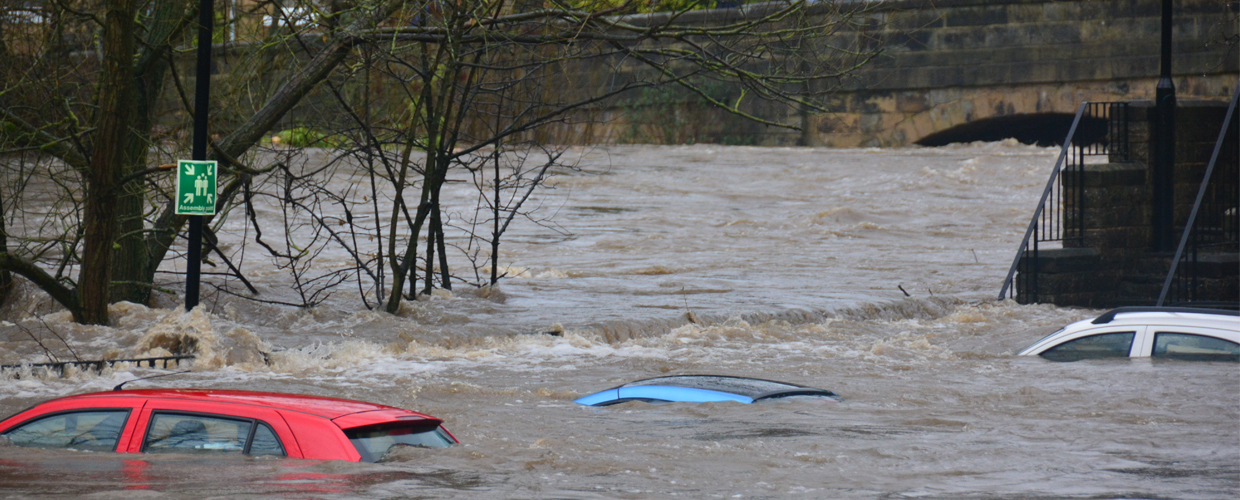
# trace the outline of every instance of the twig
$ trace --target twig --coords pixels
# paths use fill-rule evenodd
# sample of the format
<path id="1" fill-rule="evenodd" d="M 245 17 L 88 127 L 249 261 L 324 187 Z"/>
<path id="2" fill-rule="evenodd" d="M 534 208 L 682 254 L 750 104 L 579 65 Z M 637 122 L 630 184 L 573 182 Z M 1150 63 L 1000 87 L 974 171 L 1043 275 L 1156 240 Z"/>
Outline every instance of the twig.
<path id="1" fill-rule="evenodd" d="M 79 357 L 74 350 L 62 336 L 60 335 L 45 322 L 42 317 L 38 317 L 39 321 L 42 323 L 45 328 L 55 336 L 62 342 L 77 361 L 81 361 L 80 355 Z"/>
<path id="2" fill-rule="evenodd" d="M 903 286 L 898 284 L 897 287 L 901 292 L 903 292 L 906 297 L 911 297 L 911 295 L 901 287 Z"/>
<path id="3" fill-rule="evenodd" d="M 243 295 L 232 291 L 223 286 L 208 282 L 202 284 L 214 287 L 215 289 L 224 294 L 245 299 L 262 304 L 288 306 L 302 308 L 312 307 L 318 304 L 318 302 L 309 302 L 297 303 L 274 300 L 260 299 L 256 297 Z"/>
<path id="4" fill-rule="evenodd" d="M 219 239 L 211 229 L 204 228 L 210 236 L 205 242 L 222 260 L 226 265 L 234 274 L 246 287 L 252 294 L 259 295 L 259 292 L 242 273 L 240 269 L 236 267 L 215 243 Z"/>
<path id="5" fill-rule="evenodd" d="M 19 323 L 15 323 L 17 327 L 27 334 L 33 340 L 44 350 L 45 354 L 48 358 L 54 362 L 59 362 L 59 360 L 33 333 L 33 332 L 23 326 Z"/>
<path id="6" fill-rule="evenodd" d="M 690 308 L 687 299 L 687 294 L 685 289 L 682 285 L 682 298 L 684 302 L 686 310 L 686 318 L 689 322 L 694 324 L 698 324 L 697 320 L 695 315 Z"/>

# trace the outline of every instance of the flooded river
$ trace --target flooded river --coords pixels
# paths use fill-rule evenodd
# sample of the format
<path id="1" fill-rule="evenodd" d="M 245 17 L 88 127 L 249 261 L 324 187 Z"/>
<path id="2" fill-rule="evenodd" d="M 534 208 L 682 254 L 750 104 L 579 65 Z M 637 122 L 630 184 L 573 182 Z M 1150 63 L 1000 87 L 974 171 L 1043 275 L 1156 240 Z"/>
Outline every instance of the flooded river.
<path id="1" fill-rule="evenodd" d="M 1012 354 L 1070 321 L 1091 317 L 1099 311 L 993 301 L 1058 151 L 1006 142 L 929 148 L 844 150 L 795 148 L 618 146 L 569 150 L 580 170 L 560 172 L 536 201 L 555 228 L 517 221 L 504 241 L 500 262 L 510 274 L 495 291 L 466 286 L 406 305 L 398 317 L 364 310 L 354 283 L 312 310 L 258 304 L 204 290 L 204 307 L 186 314 L 165 296 L 153 308 L 118 303 L 110 327 L 80 327 L 30 289 L 6 306 L 0 326 L 0 364 L 47 361 L 32 335 L 62 358 L 69 344 L 84 358 L 158 355 L 191 345 L 198 356 L 189 374 L 132 383 L 126 387 L 200 387 L 278 391 L 358 399 L 419 410 L 442 418 L 462 444 L 448 449 L 403 450 L 378 464 L 38 450 L 0 446 L 0 497 L 79 498 L 627 498 L 1234 498 L 1240 494 L 1240 369 L 1235 364 L 1121 360 L 1054 363 Z M 752 376 L 829 389 L 845 398 L 841 403 L 798 401 L 750 405 L 727 403 L 653 405 L 635 402 L 602 408 L 578 407 L 572 399 L 637 378 L 698 373 Z M 57 377 L 29 370 L 0 377 L 0 414 L 8 415 L 48 398 L 103 389 L 163 370 L 125 368 Z M 243 266 L 267 299 L 288 297 L 287 278 L 253 250 Z M 240 216 L 222 226 L 221 241 L 236 256 L 247 228 Z M 455 184 L 450 200 L 469 200 L 469 186 Z"/>

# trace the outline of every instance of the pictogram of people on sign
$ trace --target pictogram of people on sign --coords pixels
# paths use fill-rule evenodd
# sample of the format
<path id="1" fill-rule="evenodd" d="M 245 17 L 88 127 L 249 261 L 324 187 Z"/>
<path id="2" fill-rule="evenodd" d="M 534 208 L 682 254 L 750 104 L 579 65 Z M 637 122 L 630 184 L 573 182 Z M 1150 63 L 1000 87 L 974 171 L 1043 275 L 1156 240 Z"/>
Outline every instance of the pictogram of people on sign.
<path id="1" fill-rule="evenodd" d="M 197 176 L 194 182 L 195 195 L 200 196 L 206 196 L 208 193 L 209 183 L 207 175 L 205 173 Z"/>

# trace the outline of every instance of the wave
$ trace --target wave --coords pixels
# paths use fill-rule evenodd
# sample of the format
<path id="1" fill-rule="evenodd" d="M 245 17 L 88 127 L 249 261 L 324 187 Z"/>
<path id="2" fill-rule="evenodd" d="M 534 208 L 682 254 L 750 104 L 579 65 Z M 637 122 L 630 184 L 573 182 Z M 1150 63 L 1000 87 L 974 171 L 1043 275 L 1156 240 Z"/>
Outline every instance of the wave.
<path id="1" fill-rule="evenodd" d="M 191 354 L 196 357 L 189 368 L 195 372 L 218 371 L 304 375 L 380 370 L 374 367 L 399 365 L 404 373 L 433 373 L 450 364 L 496 363 L 537 365 L 542 360 L 618 356 L 654 357 L 709 356 L 710 349 L 784 349 L 797 344 L 820 356 L 867 356 L 904 357 L 951 354 L 930 342 L 931 337 L 917 322 L 943 320 L 956 326 L 982 322 L 994 314 L 978 310 L 962 299 L 950 295 L 868 303 L 816 311 L 798 309 L 753 312 L 729 316 L 699 314 L 690 310 L 674 317 L 619 320 L 566 328 L 557 324 L 538 332 L 496 332 L 484 334 L 410 328 L 390 336 L 387 342 L 372 338 L 320 340 L 293 347 L 276 347 L 251 330 L 199 308 L 186 312 L 123 303 L 112 306 L 116 324 L 112 327 L 85 327 L 74 324 L 64 311 L 41 319 L 79 339 L 85 334 L 95 334 L 99 343 L 111 345 L 105 356 L 110 359 Z M 64 374 L 77 380 L 94 376 L 118 380 L 138 377 L 124 372 L 142 369 L 122 363 L 96 372 L 76 370 Z M 27 368 L 1 374 L 2 378 L 43 379 L 55 378 L 56 374 Z M 37 362 L 33 352 L 22 363 Z"/>

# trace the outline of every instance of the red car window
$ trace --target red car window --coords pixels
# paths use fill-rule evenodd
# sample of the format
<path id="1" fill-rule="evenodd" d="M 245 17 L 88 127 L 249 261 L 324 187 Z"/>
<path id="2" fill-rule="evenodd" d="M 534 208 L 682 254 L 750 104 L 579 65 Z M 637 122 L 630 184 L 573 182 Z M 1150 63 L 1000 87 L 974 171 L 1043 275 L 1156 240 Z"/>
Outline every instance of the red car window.
<path id="1" fill-rule="evenodd" d="M 262 422 L 258 422 L 246 453 L 253 456 L 287 456 L 278 437 L 268 424 Z"/>
<path id="2" fill-rule="evenodd" d="M 168 398 L 151 398 L 137 421 L 136 437 L 129 447 L 129 452 L 168 452 L 249 453 L 253 455 L 272 455 L 305 458 L 285 420 L 277 411 L 255 405 L 220 402 L 191 401 Z M 174 428 L 181 421 L 187 422 L 180 427 L 174 437 Z M 198 428 L 194 421 L 202 424 L 202 428 Z"/>
<path id="3" fill-rule="evenodd" d="M 285 456 L 281 443 L 269 424 L 253 419 L 235 418 L 217 415 L 208 415 L 193 413 L 154 412 L 150 420 L 143 449 L 144 452 L 159 453 L 164 452 L 187 453 L 233 453 L 240 454 L 250 452 L 256 435 L 259 439 L 257 454 Z"/>
<path id="4" fill-rule="evenodd" d="M 27 423 L 5 433 L 5 435 L 14 445 L 45 448 L 66 448 L 97 451 L 115 451 L 129 414 L 129 409 L 70 411 L 49 415 Z"/>

